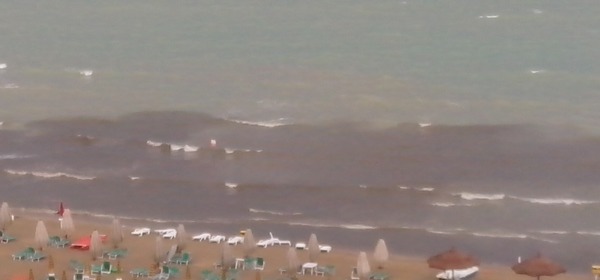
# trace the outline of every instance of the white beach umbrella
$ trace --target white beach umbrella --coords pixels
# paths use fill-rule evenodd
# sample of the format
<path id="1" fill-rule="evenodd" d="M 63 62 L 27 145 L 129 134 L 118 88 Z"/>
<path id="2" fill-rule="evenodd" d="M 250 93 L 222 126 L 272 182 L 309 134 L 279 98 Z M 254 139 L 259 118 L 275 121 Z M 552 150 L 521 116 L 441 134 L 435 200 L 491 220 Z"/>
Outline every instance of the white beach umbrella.
<path id="1" fill-rule="evenodd" d="M 313 234 L 311 234 L 309 238 L 308 245 L 309 260 L 312 262 L 316 262 L 317 258 L 320 253 L 320 250 L 318 241 L 316 236 L 313 232 Z"/>
<path id="2" fill-rule="evenodd" d="M 49 237 L 46 227 L 44 222 L 40 220 L 41 221 L 38 221 L 36 226 L 34 239 L 37 246 L 41 251 L 42 249 L 48 245 Z"/>
<path id="3" fill-rule="evenodd" d="M 370 272 L 371 272 L 369 263 L 366 252 L 360 252 L 357 261 L 357 272 L 360 279 L 368 279 Z"/>
<path id="4" fill-rule="evenodd" d="M 388 261 L 389 257 L 389 253 L 385 242 L 383 239 L 379 239 L 375 247 L 374 253 L 373 256 L 376 263 L 379 269 L 383 268 L 385 263 Z"/>
<path id="5" fill-rule="evenodd" d="M 12 221 L 12 217 L 8 203 L 5 202 L 4 201 L 0 207 L 0 226 L 3 231 L 7 229 L 6 228 Z"/>
<path id="6" fill-rule="evenodd" d="M 118 218 L 114 218 L 112 222 L 112 230 L 111 239 L 114 247 L 117 248 L 122 241 L 123 241 L 124 237 L 123 229 Z"/>
<path id="7" fill-rule="evenodd" d="M 177 228 L 177 251 L 181 252 L 185 247 L 187 243 L 188 239 L 188 237 L 187 233 L 183 224 L 179 224 Z"/>
<path id="8" fill-rule="evenodd" d="M 102 241 L 98 232 L 99 231 L 93 231 L 91 235 L 90 241 L 90 245 L 89 249 L 92 256 L 92 260 L 96 260 L 100 255 L 102 252 Z"/>
<path id="9" fill-rule="evenodd" d="M 221 264 L 223 268 L 227 268 L 231 267 L 234 263 L 235 259 L 230 245 L 225 242 L 222 247 L 221 254 Z"/>
<path id="10" fill-rule="evenodd" d="M 162 262 L 164 257 L 165 257 L 165 253 L 163 245 L 163 241 L 162 237 L 158 236 L 155 239 L 155 248 L 153 258 L 154 258 L 154 262 L 157 263 L 157 264 Z"/>
<path id="11" fill-rule="evenodd" d="M 288 249 L 287 256 L 287 268 L 286 266 L 287 271 L 290 276 L 295 277 L 300 266 L 300 263 L 297 254 L 296 250 L 293 246 Z"/>
<path id="12" fill-rule="evenodd" d="M 253 233 L 251 229 L 247 229 L 244 235 L 244 239 L 243 243 L 244 251 L 246 257 L 250 257 L 254 252 L 257 246 L 256 241 L 253 235 Z"/>
<path id="13" fill-rule="evenodd" d="M 73 234 L 75 230 L 75 226 L 73 220 L 70 209 L 65 209 L 63 213 L 63 215 L 61 223 L 61 229 L 64 233 L 66 238 Z"/>
<path id="14" fill-rule="evenodd" d="M 175 244 L 171 246 L 166 256 L 165 262 L 170 262 L 177 252 L 178 248 L 178 245 Z"/>

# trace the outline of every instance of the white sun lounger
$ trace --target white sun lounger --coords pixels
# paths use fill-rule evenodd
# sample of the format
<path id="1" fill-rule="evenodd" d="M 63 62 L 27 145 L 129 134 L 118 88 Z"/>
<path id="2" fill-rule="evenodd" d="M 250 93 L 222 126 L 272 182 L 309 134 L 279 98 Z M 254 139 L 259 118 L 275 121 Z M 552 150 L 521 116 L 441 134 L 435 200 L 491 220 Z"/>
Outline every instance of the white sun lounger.
<path id="1" fill-rule="evenodd" d="M 197 241 L 209 241 L 211 239 L 212 235 L 209 233 L 201 233 L 203 234 L 196 235 L 192 237 L 192 240 Z"/>
<path id="2" fill-rule="evenodd" d="M 438 274 L 436 278 L 440 280 L 450 280 L 454 279 L 459 280 L 464 280 L 471 279 L 476 275 L 479 270 L 480 269 L 476 266 L 465 269 L 451 271 L 453 270 L 447 270 Z M 454 278 L 451 277 L 454 275 Z"/>

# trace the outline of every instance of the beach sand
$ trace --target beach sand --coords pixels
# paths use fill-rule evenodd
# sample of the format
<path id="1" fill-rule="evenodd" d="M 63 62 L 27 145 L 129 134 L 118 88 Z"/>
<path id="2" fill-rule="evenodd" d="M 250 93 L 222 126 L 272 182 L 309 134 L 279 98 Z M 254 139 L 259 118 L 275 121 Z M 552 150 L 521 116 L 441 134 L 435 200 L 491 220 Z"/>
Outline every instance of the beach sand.
<path id="1" fill-rule="evenodd" d="M 6 244 L 0 244 L 0 279 L 10 279 L 17 275 L 27 275 L 30 269 L 34 271 L 35 279 L 44 279 L 48 272 L 48 259 L 39 262 L 21 261 L 13 261 L 11 255 L 22 250 L 27 247 L 35 247 L 34 234 L 37 221 L 44 220 L 50 236 L 63 234 L 60 229 L 57 215 L 12 211 L 18 217 L 7 227 L 6 232 L 19 240 Z M 156 234 L 140 237 L 129 235 L 130 229 L 126 229 L 124 242 L 119 247 L 128 249 L 128 254 L 120 263 L 122 272 L 117 274 L 102 275 L 102 279 L 132 279 L 129 271 L 134 268 L 150 267 L 155 246 Z M 390 260 L 383 270 L 390 275 L 392 279 L 423 280 L 434 280 L 438 271 L 428 267 L 425 259 L 398 255 L 402 252 L 391 252 Z M 204 242 L 194 242 L 190 240 L 187 244 L 186 251 L 190 252 L 192 259 L 190 266 L 193 279 L 200 280 L 200 271 L 213 268 L 214 263 L 218 261 L 220 256 L 221 245 Z M 92 262 L 90 251 L 83 251 L 67 248 L 55 248 L 47 247 L 43 252 L 52 256 L 56 274 L 59 280 L 64 269 L 68 280 L 72 279 L 73 271 L 68 267 L 69 260 L 76 259 L 88 265 L 95 263 L 99 264 L 102 260 Z M 351 268 L 355 266 L 357 258 L 359 252 L 355 251 L 333 248 L 332 252 L 320 254 L 318 261 L 319 265 L 335 265 L 337 274 L 329 279 L 349 279 Z M 286 265 L 286 254 L 288 247 L 280 247 L 259 248 L 254 252 L 254 257 L 263 257 L 265 261 L 265 269 L 261 273 L 261 279 L 275 279 L 280 276 L 278 270 Z M 110 220 L 102 221 L 91 220 L 85 217 L 73 215 L 76 231 L 71 240 L 90 235 L 93 230 L 97 230 L 102 234 L 111 234 Z M 477 279 L 495 280 L 518 279 L 534 279 L 530 277 L 514 274 L 510 268 L 483 264 Z M 568 273 L 550 278 L 558 280 L 567 280 L 590 279 L 594 276 Z M 255 279 L 257 274 L 253 271 L 243 271 L 240 279 Z M 308 251 L 297 251 L 300 262 L 308 262 Z M 243 257 L 242 246 L 236 246 L 233 251 L 236 257 Z M 321 276 L 307 276 L 301 275 L 299 279 L 326 279 Z M 164 240 L 165 249 L 176 242 L 175 240 Z M 185 279 L 185 269 L 182 265 L 179 279 Z M 103 248 L 110 249 L 112 245 L 109 239 Z M 370 259 L 373 252 L 368 252 Z M 372 270 L 376 269 L 372 262 Z M 393 242 L 402 242 L 395 239 Z M 116 266 L 116 261 L 111 262 Z"/>

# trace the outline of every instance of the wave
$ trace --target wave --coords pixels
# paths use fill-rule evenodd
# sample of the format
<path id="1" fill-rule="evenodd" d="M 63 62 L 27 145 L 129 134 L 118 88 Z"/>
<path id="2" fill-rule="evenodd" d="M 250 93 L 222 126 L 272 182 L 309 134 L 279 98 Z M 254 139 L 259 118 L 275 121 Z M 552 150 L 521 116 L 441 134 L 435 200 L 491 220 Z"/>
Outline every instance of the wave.
<path id="1" fill-rule="evenodd" d="M 424 229 L 428 232 L 434 234 L 449 235 L 453 235 L 458 233 L 454 231 L 442 230 L 434 229 L 430 228 L 426 228 L 428 229 Z"/>
<path id="2" fill-rule="evenodd" d="M 479 16 L 479 18 L 484 19 L 495 19 L 499 18 L 499 15 L 495 14 L 490 14 L 488 15 L 483 15 Z"/>
<path id="3" fill-rule="evenodd" d="M 228 119 L 228 122 L 229 121 L 240 124 L 258 126 L 271 128 L 288 125 L 290 124 L 285 122 L 286 118 L 278 118 L 278 119 L 267 121 L 248 121 L 232 119 Z"/>
<path id="4" fill-rule="evenodd" d="M 540 234 L 549 235 L 565 235 L 569 233 L 568 231 L 556 230 L 540 230 L 536 231 L 533 231 Z"/>
<path id="5" fill-rule="evenodd" d="M 5 83 L 7 84 L 3 84 L 0 88 L 7 89 L 18 89 L 19 87 L 20 86 L 14 83 Z"/>
<path id="6" fill-rule="evenodd" d="M 237 188 L 238 184 L 237 183 L 225 182 L 225 186 L 229 188 L 233 188 L 231 189 Z"/>
<path id="7" fill-rule="evenodd" d="M 298 222 L 289 222 L 287 223 L 288 225 L 297 226 L 313 227 L 322 228 L 340 228 L 354 230 L 367 230 L 378 229 L 378 227 L 366 225 L 358 224 L 332 224 L 320 223 Z"/>
<path id="8" fill-rule="evenodd" d="M 300 212 L 284 212 L 271 210 L 267 210 L 252 208 L 248 208 L 249 212 L 254 213 L 258 213 L 274 215 L 281 216 L 295 216 L 302 215 L 302 213 Z"/>
<path id="9" fill-rule="evenodd" d="M 419 187 L 411 187 L 400 185 L 399 184 L 398 188 L 404 190 L 412 190 L 424 192 L 432 192 L 436 190 L 434 189 L 436 188 L 427 186 Z"/>
<path id="10" fill-rule="evenodd" d="M 128 176 L 128 178 L 132 181 L 141 180 L 142 178 L 143 177 L 135 176 Z"/>
<path id="11" fill-rule="evenodd" d="M 454 195 L 460 196 L 462 200 L 463 199 L 468 200 L 500 200 L 504 199 L 506 195 L 501 193 L 499 194 L 486 194 L 478 193 L 460 192 L 462 193 L 457 193 Z"/>
<path id="12" fill-rule="evenodd" d="M 456 207 L 454 206 L 465 207 L 474 206 L 474 204 L 465 203 L 461 203 L 443 202 L 434 202 L 429 205 L 440 207 Z"/>
<path id="13" fill-rule="evenodd" d="M 528 198 L 513 196 L 511 196 L 511 198 L 519 200 L 537 204 L 554 205 L 580 205 L 593 204 L 600 203 L 600 201 L 586 200 L 580 200 L 568 198 Z"/>
<path id="14" fill-rule="evenodd" d="M 251 152 L 260 153 L 264 151 L 261 149 L 256 150 L 248 149 L 244 149 L 230 148 L 226 148 L 224 149 L 226 154 L 243 153 L 253 153 Z"/>
<path id="15" fill-rule="evenodd" d="M 12 154 L 0 154 L 0 160 L 15 159 L 21 159 L 34 157 L 32 155 L 28 155 Z M 0 124 L 1 126 L 1 121 Z"/>
<path id="16" fill-rule="evenodd" d="M 600 236 L 600 231 L 576 231 L 576 233 L 580 235 L 595 236 Z"/>
<path id="17" fill-rule="evenodd" d="M 97 178 L 93 176 L 78 175 L 61 172 L 55 172 L 53 173 L 49 172 L 27 171 L 19 170 L 5 169 L 4 171 L 9 174 L 14 175 L 24 176 L 29 175 L 36 177 L 47 178 L 58 178 L 62 177 L 65 178 L 69 178 L 81 180 L 93 180 Z"/>
<path id="18" fill-rule="evenodd" d="M 174 144 L 163 142 L 159 142 L 150 140 L 146 140 L 146 144 L 152 147 L 169 147 L 170 151 L 174 151 L 195 152 L 199 150 L 199 148 L 200 147 L 191 145 L 185 144 L 182 145 L 178 144 Z"/>
<path id="19" fill-rule="evenodd" d="M 557 242 L 559 241 L 550 239 L 538 237 L 520 233 L 513 233 L 493 232 L 472 232 L 471 235 L 479 237 L 491 238 L 508 239 L 529 239 L 550 243 L 559 243 Z"/>

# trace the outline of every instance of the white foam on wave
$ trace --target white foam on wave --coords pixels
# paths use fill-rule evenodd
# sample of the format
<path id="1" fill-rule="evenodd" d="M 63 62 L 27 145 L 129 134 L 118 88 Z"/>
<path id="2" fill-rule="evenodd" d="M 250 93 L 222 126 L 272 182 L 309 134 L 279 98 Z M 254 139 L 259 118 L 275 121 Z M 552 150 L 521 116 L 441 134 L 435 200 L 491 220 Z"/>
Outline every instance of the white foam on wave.
<path id="1" fill-rule="evenodd" d="M 499 15 L 495 14 L 490 14 L 486 15 L 482 15 L 478 17 L 481 19 L 496 19 L 500 17 Z"/>
<path id="2" fill-rule="evenodd" d="M 478 193 L 460 192 L 462 193 L 458 193 L 454 194 L 457 195 L 461 197 L 461 199 L 470 200 L 500 200 L 504 199 L 506 195 L 501 193 L 497 194 L 488 194 Z"/>
<path id="3" fill-rule="evenodd" d="M 230 121 L 241 124 L 258 126 L 272 128 L 280 126 L 289 125 L 289 124 L 285 122 L 286 118 L 278 118 L 278 119 L 267 121 L 247 121 L 243 120 L 229 119 L 229 121 Z"/>
<path id="4" fill-rule="evenodd" d="M 524 234 L 511 233 L 491 232 L 472 232 L 471 235 L 479 237 L 499 238 L 512 239 L 525 239 L 529 237 L 528 235 Z"/>
<path id="5" fill-rule="evenodd" d="M 233 189 L 238 187 L 238 184 L 236 183 L 229 182 L 225 182 L 225 186 L 228 188 L 229 188 Z"/>
<path id="6" fill-rule="evenodd" d="M 33 157 L 32 155 L 28 155 L 14 154 L 0 154 L 0 160 L 4 160 L 17 159 L 29 158 Z M 1 121 L 0 123 L 0 127 L 2 125 Z"/>
<path id="7" fill-rule="evenodd" d="M 197 146 L 186 144 L 173 144 L 160 142 L 151 140 L 146 140 L 146 144 L 152 147 L 160 147 L 164 145 L 170 146 L 169 147 L 171 151 L 174 151 L 193 152 L 197 152 L 200 148 Z"/>
<path id="8" fill-rule="evenodd" d="M 541 14 L 544 12 L 542 10 L 538 9 L 534 9 L 531 11 L 535 14 Z"/>
<path id="9" fill-rule="evenodd" d="M 319 223 L 297 222 L 289 222 L 288 225 L 299 226 L 313 227 L 322 228 L 340 228 L 352 230 L 368 230 L 377 229 L 377 227 L 373 226 L 366 225 L 360 224 L 331 224 Z"/>
<path id="10" fill-rule="evenodd" d="M 19 170 L 5 169 L 4 171 L 9 174 L 22 176 L 29 175 L 37 177 L 45 178 L 49 179 L 54 178 L 68 178 L 82 180 L 94 180 L 96 177 L 91 176 L 79 175 L 61 172 L 49 172 L 29 171 Z"/>
<path id="11" fill-rule="evenodd" d="M 399 185 L 397 187 L 402 190 L 413 190 L 423 192 L 432 192 L 436 190 L 434 189 L 436 188 L 427 186 L 419 187 L 411 187 Z"/>
<path id="12" fill-rule="evenodd" d="M 229 148 L 228 148 L 223 149 L 225 150 L 226 154 L 243 153 L 253 153 L 251 152 L 260 153 L 264 151 L 261 149 L 256 150 L 248 149 Z"/>
<path id="13" fill-rule="evenodd" d="M 567 198 L 528 198 L 522 197 L 512 196 L 510 197 L 519 200 L 537 204 L 552 205 L 564 205 L 568 206 L 573 205 L 583 205 L 600 203 L 600 201 L 590 200 L 582 200 Z"/>
<path id="14" fill-rule="evenodd" d="M 7 84 L 3 84 L 1 88 L 6 89 L 17 89 L 20 87 L 17 84 L 13 83 L 5 83 Z"/>
<path id="15" fill-rule="evenodd" d="M 568 231 L 558 230 L 539 230 L 534 232 L 546 235 L 565 235 L 569 233 Z"/>
<path id="16" fill-rule="evenodd" d="M 91 77 L 94 73 L 94 71 L 90 69 L 81 69 L 80 71 L 79 69 L 79 74 L 85 77 Z"/>
<path id="17" fill-rule="evenodd" d="M 453 235 L 457 233 L 458 232 L 446 230 L 442 230 L 430 228 L 426 228 L 428 229 L 424 229 L 428 232 L 434 234 L 449 235 Z"/>
<path id="18" fill-rule="evenodd" d="M 266 214 L 278 216 L 298 216 L 303 214 L 300 212 L 284 212 L 272 210 L 259 209 L 253 208 L 248 208 L 249 212 L 253 213 Z"/>
<path id="19" fill-rule="evenodd" d="M 0 63 L 0 70 L 4 70 L 7 69 L 8 66 L 7 63 Z"/>
<path id="20" fill-rule="evenodd" d="M 138 176 L 128 176 L 128 178 L 132 181 L 141 180 L 142 178 Z"/>
<path id="21" fill-rule="evenodd" d="M 529 72 L 531 74 L 539 74 L 544 73 L 547 71 L 543 69 L 530 69 Z"/>
<path id="22" fill-rule="evenodd" d="M 600 231 L 587 231 L 583 230 L 585 231 L 576 231 L 576 233 L 580 235 L 595 236 L 600 236 Z"/>
<path id="23" fill-rule="evenodd" d="M 434 202 L 429 205 L 440 207 L 465 207 L 474 206 L 474 204 L 464 203 L 443 202 Z"/>

